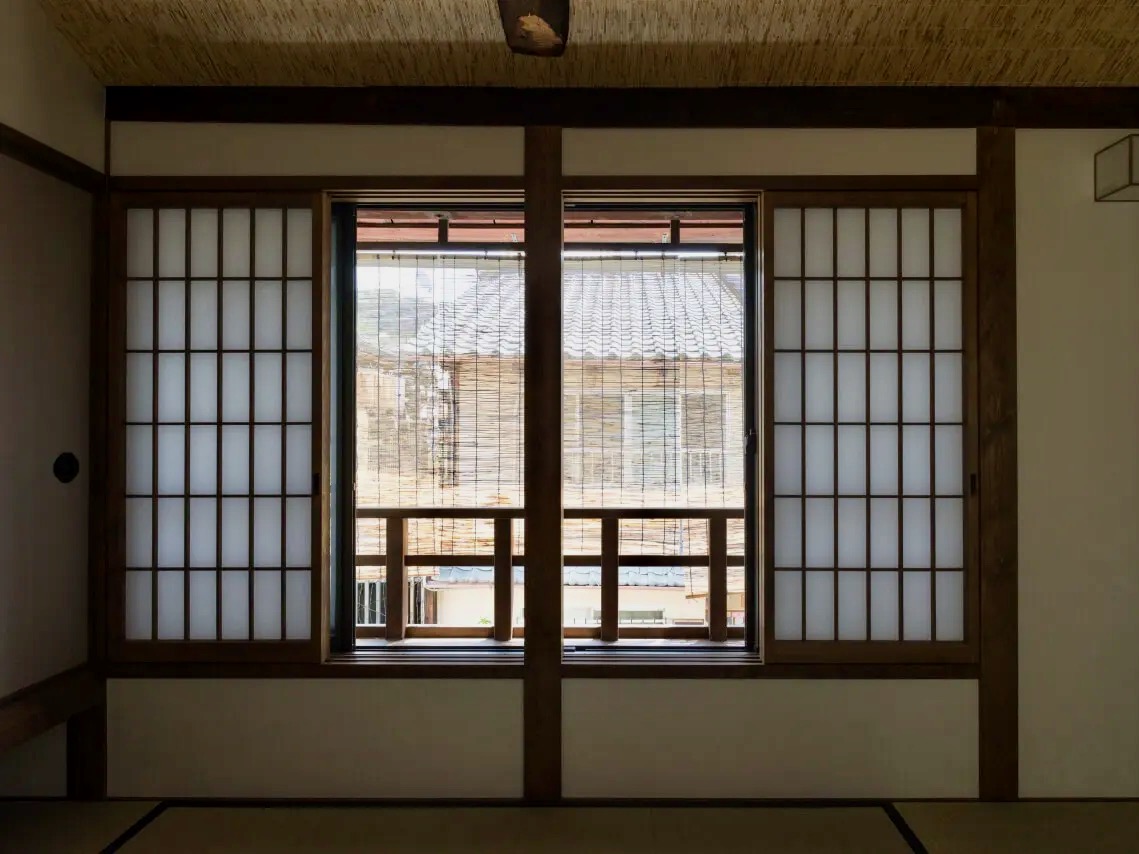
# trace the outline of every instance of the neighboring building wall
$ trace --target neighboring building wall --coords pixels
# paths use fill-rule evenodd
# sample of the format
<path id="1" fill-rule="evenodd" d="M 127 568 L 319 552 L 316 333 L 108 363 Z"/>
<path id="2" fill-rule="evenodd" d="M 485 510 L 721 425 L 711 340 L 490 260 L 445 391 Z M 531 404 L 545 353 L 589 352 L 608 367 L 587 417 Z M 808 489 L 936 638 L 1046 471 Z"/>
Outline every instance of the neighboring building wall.
<path id="1" fill-rule="evenodd" d="M 683 588 L 625 588 L 619 591 L 619 610 L 663 610 L 667 622 L 678 620 L 703 620 L 705 616 L 706 598 L 688 598 L 688 591 Z M 473 586 L 466 587 L 454 587 L 438 590 L 439 625 L 471 626 L 480 624 L 480 618 L 493 621 L 494 611 L 493 586 Z M 601 606 L 601 593 L 599 588 L 581 587 L 566 587 L 563 592 L 564 611 L 567 625 L 583 624 L 581 617 L 592 609 L 599 610 Z M 518 624 L 522 617 L 524 591 L 522 585 L 516 585 L 514 592 L 514 623 Z"/>
<path id="2" fill-rule="evenodd" d="M 1125 131 L 1030 131 L 1017 132 L 1019 573 L 1020 795 L 1030 797 L 1139 797 L 1139 538 L 1139 252 L 1139 204 L 1093 202 L 1093 156 L 1096 151 L 1124 135 Z"/>

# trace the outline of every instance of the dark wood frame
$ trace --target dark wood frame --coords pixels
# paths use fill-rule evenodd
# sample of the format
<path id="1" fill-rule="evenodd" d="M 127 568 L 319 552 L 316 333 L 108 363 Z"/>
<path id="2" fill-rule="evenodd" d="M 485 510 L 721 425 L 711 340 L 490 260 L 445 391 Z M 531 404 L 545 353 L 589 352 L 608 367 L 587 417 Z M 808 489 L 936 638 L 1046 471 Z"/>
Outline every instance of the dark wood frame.
<path id="1" fill-rule="evenodd" d="M 194 661 L 306 662 L 317 665 L 328 657 L 328 619 L 325 596 L 329 574 L 327 547 L 329 482 L 328 459 L 328 354 L 327 327 L 330 298 L 327 268 L 328 247 L 325 197 L 320 193 L 272 192 L 197 193 L 172 191 L 110 194 L 108 216 L 109 244 L 109 271 L 107 279 L 108 320 L 104 351 L 99 361 L 106 366 L 106 409 L 101 413 L 106 452 L 106 475 L 101 503 L 107 507 L 105 592 L 105 631 L 109 665 L 131 662 L 176 663 Z M 306 208 L 312 210 L 312 357 L 315 363 L 312 370 L 311 463 L 313 467 L 310 545 L 312 550 L 309 640 L 284 640 L 285 624 L 282 614 L 281 639 L 270 641 L 230 641 L 153 640 L 135 641 L 125 639 L 125 450 L 126 282 L 126 211 L 131 207 L 184 209 L 188 212 L 195 207 L 238 208 Z M 157 582 L 152 580 L 152 620 L 156 618 L 155 601 Z M 252 634 L 252 572 L 250 568 L 250 630 Z M 157 251 L 151 278 L 158 282 Z M 184 279 L 189 283 L 190 271 L 187 266 Z M 154 220 L 156 249 L 158 221 Z M 152 453 L 157 456 L 157 434 Z M 281 567 L 283 585 L 287 567 Z M 221 280 L 220 254 L 217 280 Z M 255 277 L 251 263 L 250 282 Z"/>
<path id="2" fill-rule="evenodd" d="M 538 99 L 531 90 L 502 87 L 318 87 L 180 86 L 111 87 L 106 92 L 106 114 L 111 121 L 437 125 L 704 128 L 789 127 L 941 128 L 993 126 L 1059 128 L 1111 127 L 1128 128 L 1139 126 L 1139 90 L 1133 87 L 797 86 L 696 88 L 543 88 Z"/>
<path id="3" fill-rule="evenodd" d="M 898 267 L 895 278 L 898 284 L 898 355 L 902 353 L 901 271 L 901 207 L 910 206 L 930 210 L 930 282 L 934 281 L 932 208 L 960 208 L 962 215 L 962 315 L 964 444 L 962 480 L 965 530 L 964 535 L 965 632 L 963 642 L 903 640 L 902 626 L 902 569 L 899 565 L 899 629 L 896 641 L 848 641 L 776 640 L 774 630 L 774 548 L 764 549 L 764 658 L 771 663 L 889 663 L 964 664 L 977 663 L 979 650 L 979 577 L 977 555 L 979 498 L 970 488 L 977 471 L 977 446 L 976 241 L 977 222 L 975 195 L 967 192 L 903 191 L 879 190 L 875 191 L 768 193 L 764 195 L 764 246 L 774 246 L 774 211 L 778 208 L 898 208 Z M 771 544 L 774 530 L 774 421 L 764 420 L 764 542 Z M 768 311 L 764 339 L 764 410 L 772 413 L 774 400 L 774 318 Z M 772 305 L 775 285 L 774 252 L 764 252 L 764 306 Z M 898 383 L 899 499 L 901 494 L 902 414 L 901 379 Z M 931 546 L 931 603 L 934 632 L 936 625 L 936 573 Z M 832 279 L 837 307 L 837 266 L 830 277 L 806 276 L 805 260 L 801 260 L 800 279 Z M 930 296 L 930 372 L 933 368 L 933 300 Z M 867 559 L 867 636 L 870 631 L 870 567 Z M 838 632 L 837 566 L 832 568 L 836 585 L 834 630 Z M 835 359 L 840 351 L 837 345 L 838 311 L 834 311 Z M 867 376 L 867 455 L 869 451 L 869 380 Z M 837 548 L 838 508 L 835 482 L 835 543 Z M 833 383 L 837 424 L 837 362 Z M 866 223 L 866 262 L 869 266 L 869 227 Z M 801 524 L 805 558 L 806 527 L 805 513 Z M 933 473 L 931 469 L 929 498 L 934 495 Z M 834 229 L 834 251 L 837 259 L 837 223 Z M 931 394 L 929 423 L 933 424 L 933 399 Z M 806 590 L 802 594 L 805 632 Z M 866 309 L 868 349 L 870 310 Z M 801 486 L 806 499 L 805 468 Z M 899 530 L 903 503 L 899 500 Z M 838 470 L 835 441 L 835 478 Z M 805 325 L 805 308 L 799 320 Z M 801 568 L 804 581 L 808 568 Z M 931 535 L 935 529 L 931 518 Z"/>

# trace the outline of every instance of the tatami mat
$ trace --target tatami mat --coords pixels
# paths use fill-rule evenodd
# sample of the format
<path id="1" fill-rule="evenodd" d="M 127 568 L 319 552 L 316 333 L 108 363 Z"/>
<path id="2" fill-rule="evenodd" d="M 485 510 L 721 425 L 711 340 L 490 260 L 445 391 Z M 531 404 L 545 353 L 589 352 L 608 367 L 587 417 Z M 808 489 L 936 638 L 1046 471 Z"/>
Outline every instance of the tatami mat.
<path id="1" fill-rule="evenodd" d="M 980 803 L 906 803 L 897 805 L 898 810 L 931 854 L 977 854 L 1013 852 L 1031 852 L 1035 854 L 1094 852 L 1098 854 L 1133 854 L 1139 850 L 1139 802 L 1051 802 L 1002 804 Z"/>
<path id="2" fill-rule="evenodd" d="M 110 802 L 88 803 L 56 801 L 0 801 L 0 852 L 7 854 L 73 854 L 77 852 L 100 852 L 155 806 L 155 802 Z"/>
<path id="3" fill-rule="evenodd" d="M 385 854 L 535 854 L 581 854 L 694 854 L 698 852 L 761 851 L 860 854 L 904 854 L 910 850 L 882 808 L 876 806 L 829 808 L 574 808 L 570 809 L 317 807 L 287 808 L 170 807 L 122 849 L 129 854 L 194 852 L 258 854 L 262 852 L 381 852 Z"/>

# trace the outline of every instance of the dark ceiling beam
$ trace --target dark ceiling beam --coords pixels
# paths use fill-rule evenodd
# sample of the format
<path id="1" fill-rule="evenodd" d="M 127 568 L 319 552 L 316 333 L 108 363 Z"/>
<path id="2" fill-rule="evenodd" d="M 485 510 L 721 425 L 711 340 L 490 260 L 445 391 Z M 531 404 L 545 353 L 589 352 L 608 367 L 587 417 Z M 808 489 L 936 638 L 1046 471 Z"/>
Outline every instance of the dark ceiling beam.
<path id="1" fill-rule="evenodd" d="M 863 87 L 790 87 L 686 89 L 649 88 L 637 89 L 446 87 L 111 87 L 107 89 L 107 117 L 113 121 L 134 121 L 335 124 L 434 125 L 705 128 L 802 127 L 867 127 L 871 128 L 1003 126 L 1049 128 L 1108 127 L 1130 128 L 1139 126 L 1139 88 Z"/>

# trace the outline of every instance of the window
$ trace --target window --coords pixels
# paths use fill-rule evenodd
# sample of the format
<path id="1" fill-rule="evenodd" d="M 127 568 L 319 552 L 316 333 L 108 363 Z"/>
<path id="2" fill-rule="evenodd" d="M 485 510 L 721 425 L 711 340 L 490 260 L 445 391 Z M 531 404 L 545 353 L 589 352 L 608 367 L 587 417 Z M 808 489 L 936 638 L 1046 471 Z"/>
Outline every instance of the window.
<path id="1" fill-rule="evenodd" d="M 562 282 L 563 634 L 569 644 L 683 640 L 723 650 L 762 649 L 766 661 L 976 661 L 976 322 L 973 197 L 968 193 L 766 193 L 761 212 L 741 203 L 568 205 Z M 312 198 L 268 194 L 155 201 L 144 195 L 116 197 L 116 365 L 110 403 L 122 436 L 112 459 L 113 493 L 124 509 L 113 595 L 113 655 L 122 660 L 263 656 L 263 660 L 319 660 L 333 604 L 358 643 L 525 641 L 525 233 L 518 205 L 333 206 L 349 237 L 333 277 L 348 275 L 350 300 L 333 304 L 320 286 L 324 224 Z M 343 449 L 351 465 L 338 474 L 354 485 L 354 544 L 343 575 L 325 587 L 326 534 L 337 542 L 332 462 Z M 326 317 L 348 309 L 354 333 L 326 357 Z M 338 392 L 346 397 L 355 423 L 321 433 Z M 350 379 L 329 389 L 326 376 Z"/>
<path id="2" fill-rule="evenodd" d="M 319 327 L 314 327 L 322 295 L 313 285 L 314 218 L 311 200 L 268 197 L 252 201 L 205 205 L 157 206 L 123 199 L 116 213 L 120 227 L 118 303 L 125 325 L 117 345 L 123 383 L 114 387 L 112 400 L 122 429 L 121 463 L 111 469 L 120 478 L 125 511 L 122 535 L 122 610 L 113 640 L 123 658 L 193 654 L 161 651 L 177 641 L 184 647 L 213 642 L 277 642 L 275 656 L 311 657 L 321 598 L 316 586 L 320 515 L 314 484 L 314 412 L 319 405 Z"/>
<path id="3" fill-rule="evenodd" d="M 968 631 L 968 615 L 976 606 L 976 579 L 971 545 L 975 508 L 967 487 L 975 456 L 973 282 L 967 267 L 968 203 L 963 197 L 932 194 L 898 203 L 894 198 L 774 195 L 767 197 L 767 232 L 772 249 L 767 267 L 769 405 L 773 425 L 768 437 L 769 549 L 767 553 L 767 659 L 830 656 L 856 660 L 916 655 L 966 660 L 974 654 L 975 634 Z"/>

